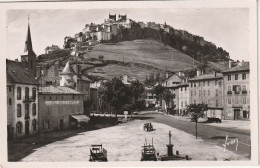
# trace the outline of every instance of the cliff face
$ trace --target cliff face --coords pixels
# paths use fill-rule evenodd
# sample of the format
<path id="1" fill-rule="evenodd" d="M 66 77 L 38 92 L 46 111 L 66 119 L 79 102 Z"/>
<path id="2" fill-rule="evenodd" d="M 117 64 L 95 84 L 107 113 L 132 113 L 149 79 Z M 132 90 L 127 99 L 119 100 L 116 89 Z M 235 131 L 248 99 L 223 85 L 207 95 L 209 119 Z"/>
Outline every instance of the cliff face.
<path id="1" fill-rule="evenodd" d="M 140 39 L 150 39 L 154 40 L 159 41 L 172 47 L 192 57 L 196 60 L 200 61 L 204 60 L 205 61 L 225 61 L 229 60 L 229 53 L 222 49 L 221 47 L 217 47 L 208 42 L 204 45 L 200 45 L 196 40 L 192 40 L 186 39 L 181 36 L 175 34 L 173 29 L 170 29 L 169 32 L 163 31 L 165 30 L 159 29 L 159 30 L 147 27 L 143 28 L 139 26 L 135 26 L 130 28 L 125 28 L 121 27 L 117 35 L 113 35 L 112 40 L 110 41 L 116 42 L 133 40 Z"/>

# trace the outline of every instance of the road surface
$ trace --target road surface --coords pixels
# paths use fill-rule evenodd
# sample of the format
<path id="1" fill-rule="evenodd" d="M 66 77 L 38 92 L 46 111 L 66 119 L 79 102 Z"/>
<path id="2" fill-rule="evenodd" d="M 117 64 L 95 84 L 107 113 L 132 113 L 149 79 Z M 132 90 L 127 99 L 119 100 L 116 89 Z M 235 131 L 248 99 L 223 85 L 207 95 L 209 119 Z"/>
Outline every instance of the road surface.
<path id="1" fill-rule="evenodd" d="M 251 145 L 250 132 L 250 130 L 235 129 L 229 128 L 217 127 L 213 126 L 205 125 L 205 123 L 198 123 L 198 137 L 210 143 L 223 147 L 224 142 L 225 144 L 226 135 L 228 135 L 228 137 L 232 139 L 234 138 L 238 138 L 239 143 L 238 144 L 238 149 L 236 152 L 235 145 L 235 144 L 227 146 L 227 149 L 245 157 L 249 159 L 251 156 L 251 148 L 247 145 Z M 148 120 L 152 122 L 155 122 L 162 123 L 185 132 L 191 134 L 195 136 L 195 122 L 189 122 L 177 119 L 157 112 L 151 112 L 146 112 L 140 115 L 135 115 L 134 117 L 136 118 Z"/>

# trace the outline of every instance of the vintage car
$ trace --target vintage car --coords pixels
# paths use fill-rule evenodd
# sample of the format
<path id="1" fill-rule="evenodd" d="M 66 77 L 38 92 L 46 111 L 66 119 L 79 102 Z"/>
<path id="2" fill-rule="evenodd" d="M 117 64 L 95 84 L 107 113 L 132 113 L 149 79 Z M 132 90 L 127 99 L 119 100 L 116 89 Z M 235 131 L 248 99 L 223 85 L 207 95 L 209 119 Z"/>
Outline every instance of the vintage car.
<path id="1" fill-rule="evenodd" d="M 107 162 L 107 151 L 106 149 L 102 147 L 102 143 L 101 145 L 91 145 L 90 150 L 90 157 L 89 161 L 94 162 Z"/>
<path id="2" fill-rule="evenodd" d="M 152 123 L 148 122 L 149 123 L 144 123 L 143 130 L 149 131 L 153 131 L 153 127 Z"/>

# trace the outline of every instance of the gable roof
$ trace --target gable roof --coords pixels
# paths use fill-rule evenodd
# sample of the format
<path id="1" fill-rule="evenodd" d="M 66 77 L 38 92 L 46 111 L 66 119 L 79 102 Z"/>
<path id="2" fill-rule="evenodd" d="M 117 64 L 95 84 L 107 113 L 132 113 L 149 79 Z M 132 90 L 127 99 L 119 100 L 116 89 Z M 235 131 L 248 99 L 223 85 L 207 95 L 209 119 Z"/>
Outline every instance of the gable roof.
<path id="1" fill-rule="evenodd" d="M 77 94 L 83 94 L 78 91 L 73 89 L 72 89 L 68 87 L 60 86 L 55 87 L 53 86 L 47 86 L 45 87 L 40 87 L 39 89 L 39 93 L 42 94 L 75 94 L 79 95 Z"/>
<path id="2" fill-rule="evenodd" d="M 222 72 L 225 73 L 233 72 L 244 71 L 249 71 L 249 63 L 248 62 L 246 63 L 241 64 L 243 65 L 238 65 L 234 67 L 228 69 Z"/>
<path id="3" fill-rule="evenodd" d="M 16 84 L 14 83 L 25 84 L 37 85 L 39 84 L 35 78 L 33 74 L 34 73 L 29 70 L 24 68 L 20 62 L 9 60 L 7 58 L 6 63 L 6 70 L 7 82 L 9 83 Z"/>

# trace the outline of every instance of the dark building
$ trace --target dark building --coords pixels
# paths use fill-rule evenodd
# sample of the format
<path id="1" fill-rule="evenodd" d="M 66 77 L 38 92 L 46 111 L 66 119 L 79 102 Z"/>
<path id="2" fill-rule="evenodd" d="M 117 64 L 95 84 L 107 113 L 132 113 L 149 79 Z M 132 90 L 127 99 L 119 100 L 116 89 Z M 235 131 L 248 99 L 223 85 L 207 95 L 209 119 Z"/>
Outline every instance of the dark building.
<path id="1" fill-rule="evenodd" d="M 109 19 L 116 21 L 116 14 L 112 15 L 109 14 Z"/>

